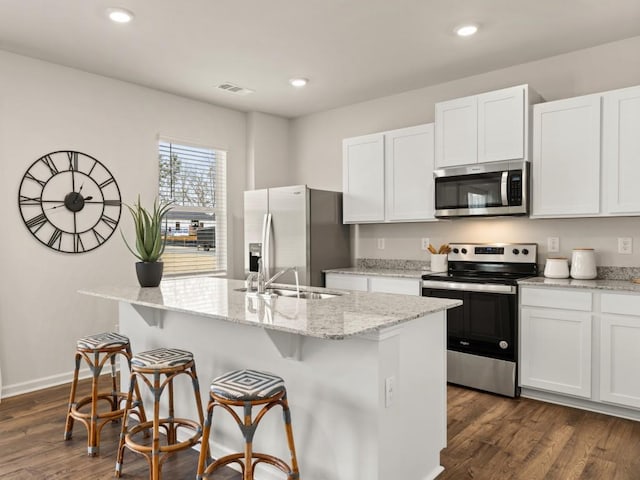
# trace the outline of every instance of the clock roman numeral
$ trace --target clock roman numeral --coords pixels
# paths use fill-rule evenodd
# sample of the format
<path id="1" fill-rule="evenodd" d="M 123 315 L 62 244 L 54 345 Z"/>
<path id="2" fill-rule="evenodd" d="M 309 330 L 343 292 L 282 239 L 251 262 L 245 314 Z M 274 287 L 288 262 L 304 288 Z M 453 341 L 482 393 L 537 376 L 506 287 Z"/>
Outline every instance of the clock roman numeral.
<path id="1" fill-rule="evenodd" d="M 110 177 L 110 178 L 106 180 L 100 184 L 99 185 L 100 189 L 103 189 L 107 186 L 115 181 L 113 177 Z"/>
<path id="2" fill-rule="evenodd" d="M 70 151 L 67 154 L 69 162 L 69 170 L 73 170 L 78 171 L 78 152 L 74 152 Z"/>
<path id="3" fill-rule="evenodd" d="M 61 249 L 62 231 L 62 230 L 55 228 L 55 229 L 49 240 L 47 244 L 50 247 L 55 248 L 56 242 L 57 244 L 57 249 L 60 250 Z"/>
<path id="4" fill-rule="evenodd" d="M 118 221 L 104 214 L 101 216 L 100 221 L 105 223 L 112 231 L 117 227 Z"/>
<path id="5" fill-rule="evenodd" d="M 100 244 L 107 240 L 106 239 L 106 238 L 99 233 L 95 228 L 92 228 L 92 231 L 98 243 Z"/>
<path id="6" fill-rule="evenodd" d="M 80 234 L 75 233 L 77 234 L 74 234 L 74 253 L 82 252 L 86 251 L 82 241 Z"/>
<path id="7" fill-rule="evenodd" d="M 45 186 L 46 182 L 36 178 L 29 172 L 28 171 L 25 175 L 25 178 L 29 179 L 38 183 L 42 186 Z"/>
<path id="8" fill-rule="evenodd" d="M 36 233 L 48 221 L 46 215 L 43 213 L 39 215 L 30 219 L 25 222 L 28 228 L 34 233 Z"/>
<path id="9" fill-rule="evenodd" d="M 51 155 L 44 155 L 40 160 L 48 167 L 51 172 L 51 176 L 58 174 L 59 172 L 53 160 L 50 156 Z"/>
<path id="10" fill-rule="evenodd" d="M 40 204 L 42 200 L 41 197 L 29 197 L 22 195 L 20 195 L 19 201 L 20 205 L 36 205 Z"/>

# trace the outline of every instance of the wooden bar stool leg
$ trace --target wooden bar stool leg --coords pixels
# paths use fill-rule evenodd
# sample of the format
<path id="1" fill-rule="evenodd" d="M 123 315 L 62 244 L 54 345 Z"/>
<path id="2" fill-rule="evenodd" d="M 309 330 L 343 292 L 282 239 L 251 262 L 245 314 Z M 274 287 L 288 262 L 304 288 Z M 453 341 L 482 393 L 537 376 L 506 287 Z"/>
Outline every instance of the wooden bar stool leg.
<path id="1" fill-rule="evenodd" d="M 293 474 L 290 480 L 297 480 L 299 477 L 299 470 L 298 466 L 292 427 L 290 410 L 288 404 L 286 392 L 281 403 L 283 410 L 283 419 L 287 438 L 288 446 L 290 451 L 291 461 L 291 467 Z"/>
<path id="2" fill-rule="evenodd" d="M 159 461 L 160 457 L 160 440 L 159 427 L 160 411 L 159 413 L 161 392 L 160 385 L 160 372 L 155 371 L 153 375 L 154 414 L 153 421 L 151 471 L 151 480 L 159 480 L 159 471 L 160 465 Z"/>
<path id="3" fill-rule="evenodd" d="M 70 440 L 72 437 L 72 432 L 74 423 L 74 419 L 71 415 L 71 411 L 75 404 L 75 399 L 76 395 L 80 364 L 81 360 L 81 354 L 76 352 L 75 359 L 75 365 L 73 378 L 71 388 L 66 419 L 65 425 L 64 440 Z"/>
<path id="4" fill-rule="evenodd" d="M 99 379 L 102 368 L 100 365 L 100 352 L 96 351 L 94 354 L 93 364 L 89 364 L 93 374 L 91 392 L 91 411 L 89 425 L 89 435 L 88 456 L 97 456 L 99 450 L 97 437 L 98 435 L 97 429 Z"/>
<path id="5" fill-rule="evenodd" d="M 247 401 L 244 405 L 244 429 L 242 429 L 243 435 L 245 439 L 244 457 L 245 465 L 244 480 L 253 480 L 253 470 L 252 443 L 256 425 L 253 425 L 252 418 L 252 403 Z"/>
<path id="6" fill-rule="evenodd" d="M 137 385 L 137 378 L 135 372 L 130 373 L 130 385 L 123 415 L 116 462 L 115 477 L 119 478 L 121 475 L 123 463 L 125 446 L 125 440 L 129 414 L 132 407 L 132 400 L 134 391 L 138 394 L 138 398 L 141 399 Z M 144 409 L 142 414 L 144 417 Z"/>

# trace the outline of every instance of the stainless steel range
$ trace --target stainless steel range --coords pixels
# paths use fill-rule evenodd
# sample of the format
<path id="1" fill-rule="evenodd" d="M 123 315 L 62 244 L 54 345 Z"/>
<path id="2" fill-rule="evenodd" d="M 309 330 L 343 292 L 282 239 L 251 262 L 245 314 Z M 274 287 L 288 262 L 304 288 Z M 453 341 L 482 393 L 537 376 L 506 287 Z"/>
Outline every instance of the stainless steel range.
<path id="1" fill-rule="evenodd" d="M 518 279 L 537 275 L 537 244 L 450 244 L 451 250 L 448 256 L 448 272 L 423 274 L 423 296 L 463 299 L 463 305 L 449 310 L 447 314 L 448 366 L 448 382 L 514 397 L 519 396 L 517 359 L 518 327 Z"/>

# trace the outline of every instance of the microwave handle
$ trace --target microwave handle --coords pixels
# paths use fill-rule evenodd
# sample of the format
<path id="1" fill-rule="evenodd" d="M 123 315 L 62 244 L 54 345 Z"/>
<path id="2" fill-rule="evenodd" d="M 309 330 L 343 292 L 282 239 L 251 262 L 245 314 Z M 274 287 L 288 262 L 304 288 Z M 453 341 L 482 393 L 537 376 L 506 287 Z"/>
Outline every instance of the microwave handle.
<path id="1" fill-rule="evenodd" d="M 502 205 L 505 206 L 509 206 L 508 193 L 508 181 L 509 173 L 508 171 L 504 171 L 502 172 L 501 183 L 501 195 Z"/>

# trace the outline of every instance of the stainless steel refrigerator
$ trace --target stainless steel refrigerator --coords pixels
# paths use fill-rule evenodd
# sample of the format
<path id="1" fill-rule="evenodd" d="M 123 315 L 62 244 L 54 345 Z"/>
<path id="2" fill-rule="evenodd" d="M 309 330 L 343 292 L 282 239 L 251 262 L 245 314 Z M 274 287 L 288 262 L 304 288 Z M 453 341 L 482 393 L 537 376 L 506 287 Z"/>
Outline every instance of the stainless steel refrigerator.
<path id="1" fill-rule="evenodd" d="M 266 279 L 271 278 L 275 273 L 290 267 L 296 267 L 301 285 L 324 286 L 322 270 L 350 266 L 350 233 L 349 226 L 342 223 L 342 193 L 311 189 L 304 185 L 299 185 L 248 191 L 244 191 L 244 215 L 245 273 L 258 270 L 258 259 L 262 262 Z M 277 283 L 295 283 L 294 273 L 290 272 L 277 279 Z"/>

